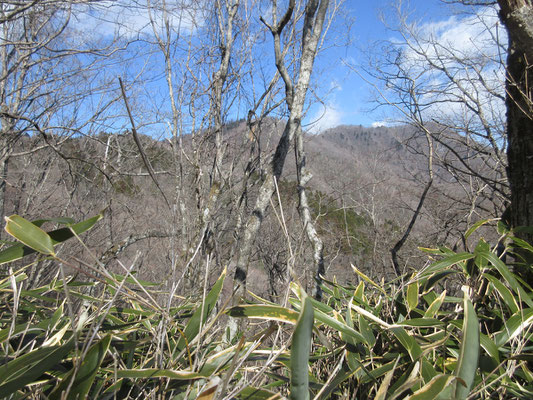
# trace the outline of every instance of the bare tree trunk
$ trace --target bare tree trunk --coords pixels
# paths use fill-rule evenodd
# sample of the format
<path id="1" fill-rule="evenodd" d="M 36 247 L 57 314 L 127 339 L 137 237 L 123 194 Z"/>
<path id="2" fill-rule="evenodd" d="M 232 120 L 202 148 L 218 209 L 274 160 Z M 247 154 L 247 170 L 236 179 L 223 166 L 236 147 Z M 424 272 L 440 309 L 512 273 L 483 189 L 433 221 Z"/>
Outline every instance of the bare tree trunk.
<path id="1" fill-rule="evenodd" d="M 299 202 L 298 211 L 305 228 L 306 234 L 313 247 L 313 256 L 315 276 L 315 284 L 313 292 L 313 296 L 320 301 L 322 297 L 322 279 L 325 274 L 324 258 L 323 251 L 323 243 L 315 227 L 308 204 L 305 186 L 312 176 L 307 170 L 306 165 L 306 158 L 304 150 L 303 133 L 301 127 L 296 132 L 295 150 L 297 173 Z"/>
<path id="2" fill-rule="evenodd" d="M 405 243 L 409 236 L 419 216 L 425 201 L 428 192 L 431 187 L 433 182 L 433 178 L 430 178 L 426 185 L 422 194 L 420 197 L 417 207 L 411 218 L 410 222 L 403 235 L 396 243 L 391 250 L 391 255 L 393 266 L 395 272 L 398 277 L 402 275 L 402 271 L 400 267 L 398 257 L 398 253 Z"/>
<path id="3" fill-rule="evenodd" d="M 0 218 L 2 218 L 2 224 L 4 223 L 3 218 L 4 218 L 6 197 L 7 182 L 7 178 L 9 158 L 2 154 L 0 157 Z M 2 235 L 0 232 L 0 236 Z"/>
<path id="4" fill-rule="evenodd" d="M 511 191 L 510 222 L 513 227 L 524 226 L 533 227 L 533 80 L 532 75 L 533 71 L 533 2 L 529 0 L 499 0 L 500 9 L 500 18 L 508 30 L 509 43 L 507 60 L 506 101 L 507 112 L 508 160 L 508 177 Z M 519 237 L 533 244 L 533 233 L 519 232 Z M 533 285 L 533 273 L 525 270 L 525 277 L 530 285 Z"/>
<path id="5" fill-rule="evenodd" d="M 295 1 L 291 0 L 287 10 L 279 23 L 274 19 L 273 27 L 267 24 L 274 38 L 274 42 L 277 68 L 285 84 L 286 102 L 290 112 L 289 117 L 282 135 L 279 141 L 274 155 L 268 167 L 265 179 L 259 191 L 255 206 L 244 227 L 244 231 L 239 243 L 239 250 L 234 278 L 234 302 L 238 302 L 245 295 L 246 281 L 249 262 L 254 242 L 276 186 L 275 182 L 281 175 L 289 148 L 295 134 L 301 127 L 301 122 L 306 94 L 308 89 L 319 40 L 321 36 L 329 0 L 310 0 L 306 6 L 302 40 L 302 49 L 298 80 L 295 86 L 290 78 L 282 57 L 280 39 L 281 32 L 290 20 L 294 11 Z M 273 14 L 275 17 L 276 9 L 273 5 Z"/>

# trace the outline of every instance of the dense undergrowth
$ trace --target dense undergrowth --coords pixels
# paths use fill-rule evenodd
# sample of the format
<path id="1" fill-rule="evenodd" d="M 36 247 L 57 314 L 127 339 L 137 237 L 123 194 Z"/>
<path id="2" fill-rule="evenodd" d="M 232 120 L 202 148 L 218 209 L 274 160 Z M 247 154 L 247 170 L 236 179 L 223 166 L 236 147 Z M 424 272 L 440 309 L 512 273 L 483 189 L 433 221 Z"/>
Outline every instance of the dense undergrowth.
<path id="1" fill-rule="evenodd" d="M 201 298 L 182 298 L 166 292 L 162 285 L 141 281 L 125 266 L 122 275 L 109 273 L 88 259 L 83 270 L 56 256 L 55 246 L 90 229 L 101 216 L 78 223 L 68 219 L 29 222 L 18 216 L 7 217 L 6 229 L 16 240 L 0 253 L 3 275 L 0 280 L 0 341 L 2 361 L 0 367 L 0 398 L 17 399 L 115 399 L 134 398 L 203 399 L 350 398 L 401 399 L 533 398 L 532 343 L 533 302 L 531 289 L 514 271 L 524 256 L 533 255 L 533 247 L 512 235 L 501 223 L 498 227 L 500 249 L 480 239 L 470 252 L 457 253 L 445 248 L 424 250 L 430 259 L 424 268 L 390 282 L 376 282 L 353 266 L 353 286 L 324 281 L 324 298 L 319 302 L 307 296 L 297 282 L 291 283 L 285 304 L 275 304 L 250 294 L 250 302 L 231 308 L 221 296 L 226 270 Z M 27 271 L 35 266 L 34 261 L 22 263 L 32 253 L 57 260 L 57 275 L 44 286 L 28 288 Z M 39 229 L 47 221 L 65 226 L 49 233 Z M 231 317 L 238 319 L 241 330 L 234 335 L 227 327 Z M 481 222 L 465 234 L 468 241 Z M 77 275 L 66 274 L 78 268 Z M 533 268 L 529 263 L 519 269 Z"/>

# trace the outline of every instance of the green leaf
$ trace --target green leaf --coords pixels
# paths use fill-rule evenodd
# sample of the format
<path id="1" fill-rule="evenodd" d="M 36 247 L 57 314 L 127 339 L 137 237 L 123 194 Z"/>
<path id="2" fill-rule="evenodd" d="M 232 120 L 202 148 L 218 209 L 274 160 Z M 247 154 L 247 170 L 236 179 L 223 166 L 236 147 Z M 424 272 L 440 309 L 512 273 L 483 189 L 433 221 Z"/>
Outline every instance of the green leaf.
<path id="1" fill-rule="evenodd" d="M 93 227 L 95 223 L 99 221 L 104 216 L 101 214 L 73 225 L 68 228 L 63 228 L 48 232 L 48 234 L 52 240 L 53 247 L 54 246 L 71 238 L 76 234 L 77 236 Z M 22 258 L 27 255 L 35 253 L 37 251 L 20 243 L 18 243 L 4 250 L 0 251 L 0 265 L 9 262 L 15 261 Z"/>
<path id="2" fill-rule="evenodd" d="M 83 399 L 87 397 L 103 359 L 109 347 L 111 340 L 111 335 L 108 335 L 101 340 L 90 347 L 78 368 L 74 367 L 54 390 L 49 396 L 49 400 L 62 399 L 66 390 L 70 387 L 68 394 L 68 399 Z M 75 381 L 72 383 L 72 378 Z"/>
<path id="3" fill-rule="evenodd" d="M 499 220 L 497 224 L 497 231 L 499 235 L 503 235 L 509 233 L 509 228 L 506 223 L 505 223 L 500 220 Z"/>
<path id="4" fill-rule="evenodd" d="M 413 366 L 411 371 L 403 383 L 394 389 L 394 391 L 388 400 L 394 400 L 398 398 L 403 395 L 405 391 L 410 389 L 417 385 L 422 384 L 422 379 L 418 376 L 420 371 L 420 362 L 416 362 Z M 398 379 L 397 383 L 401 382 L 402 378 Z M 405 376 L 406 374 L 402 375 Z"/>
<path id="5" fill-rule="evenodd" d="M 5 230 L 12 236 L 27 246 L 43 254 L 55 256 L 51 237 L 44 231 L 24 218 L 17 215 L 13 215 L 5 218 L 6 222 Z"/>
<path id="6" fill-rule="evenodd" d="M 299 313 L 281 306 L 263 305 L 241 305 L 233 307 L 226 311 L 226 314 L 232 317 L 240 317 L 273 320 L 293 324 L 297 324 Z"/>
<path id="7" fill-rule="evenodd" d="M 130 284 L 139 285 L 139 284 L 143 287 L 147 288 L 148 287 L 154 287 L 162 285 L 160 284 L 162 283 L 157 283 L 144 280 L 136 278 L 135 280 L 133 276 L 129 275 L 127 277 L 123 275 L 114 273 L 111 273 L 112 277 L 118 282 L 123 282 L 124 280 L 128 283 Z M 112 284 L 111 280 L 107 279 L 105 280 L 109 282 Z"/>
<path id="8" fill-rule="evenodd" d="M 438 398 L 447 388 L 449 384 L 456 377 L 448 375 L 440 374 L 432 378 L 428 383 L 405 399 L 414 400 L 433 400 Z"/>
<path id="9" fill-rule="evenodd" d="M 454 270 L 444 270 L 446 271 L 441 271 L 433 274 L 428 278 L 424 285 L 423 289 L 424 293 L 433 293 L 429 291 L 440 281 L 449 275 L 455 274 L 458 272 Z"/>
<path id="10" fill-rule="evenodd" d="M 302 289 L 303 305 L 295 329 L 292 340 L 291 351 L 291 380 L 290 399 L 299 400 L 305 400 L 309 399 L 309 374 L 308 370 L 309 364 L 309 355 L 311 347 L 312 331 L 314 323 L 314 310 L 310 298 L 305 295 Z"/>
<path id="11" fill-rule="evenodd" d="M 71 338 L 68 342 L 61 346 L 43 347 L 17 358 L 0 367 L 0 398 L 6 398 L 28 385 L 33 383 L 47 371 L 60 363 L 74 346 L 74 342 Z"/>
<path id="12" fill-rule="evenodd" d="M 384 378 L 376 394 L 375 399 L 376 400 L 385 400 L 387 395 L 387 392 L 391 382 L 397 365 L 400 359 L 400 357 L 398 357 L 394 365 L 393 369 L 388 372 L 387 373 Z"/>
<path id="13" fill-rule="evenodd" d="M 392 361 L 388 363 L 380 366 L 371 370 L 369 370 L 365 369 L 360 381 L 361 385 L 367 383 L 371 381 L 375 381 L 380 377 L 384 375 L 395 367 L 396 363 L 395 361 Z"/>
<path id="14" fill-rule="evenodd" d="M 0 290 L 4 290 L 12 287 L 12 278 L 11 280 L 12 275 L 8 275 L 7 278 L 0 280 Z M 15 274 L 14 279 L 15 283 L 18 283 L 22 281 L 27 279 L 28 277 L 25 273 L 21 273 L 16 275 Z"/>
<path id="15" fill-rule="evenodd" d="M 480 333 L 480 344 L 483 349 L 489 354 L 491 358 L 495 360 L 496 364 L 500 364 L 500 358 L 498 348 L 495 343 L 494 343 L 490 337 L 482 333 Z"/>
<path id="16" fill-rule="evenodd" d="M 384 294 L 387 295 L 387 294 L 383 288 L 371 279 L 365 274 L 352 264 L 351 266 L 355 273 L 365 281 Z"/>
<path id="17" fill-rule="evenodd" d="M 353 297 L 359 301 L 361 303 L 365 302 L 364 301 L 365 286 L 364 281 L 360 281 L 354 293 L 354 295 Z"/>
<path id="18" fill-rule="evenodd" d="M 363 343 L 367 343 L 365 337 L 360 333 L 351 328 L 347 325 L 335 319 L 324 313 L 319 310 L 315 310 L 315 319 L 320 322 L 336 330 L 345 335 L 348 335 L 359 342 Z"/>
<path id="19" fill-rule="evenodd" d="M 425 318 L 434 318 L 437 314 L 445 298 L 446 294 L 446 290 L 444 290 L 439 297 L 436 298 L 430 305 L 426 311 L 424 315 Z"/>
<path id="20" fill-rule="evenodd" d="M 463 252 L 465 253 L 460 253 L 451 255 L 447 257 L 442 260 L 437 262 L 430 265 L 426 268 L 420 271 L 417 277 L 418 279 L 429 276 L 437 272 L 444 270 L 449 267 L 469 259 L 474 258 L 474 254 Z"/>
<path id="21" fill-rule="evenodd" d="M 420 282 L 416 281 L 407 286 L 407 302 L 409 310 L 410 311 L 416 308 L 418 304 L 419 298 L 418 293 L 419 295 L 419 283 Z"/>
<path id="22" fill-rule="evenodd" d="M 507 266 L 492 252 L 484 252 L 479 255 L 488 260 L 498 271 L 507 282 L 511 288 L 513 288 L 520 297 L 520 301 L 525 301 L 529 307 L 533 307 L 533 301 L 530 296 L 522 287 L 513 275 L 509 270 Z"/>
<path id="23" fill-rule="evenodd" d="M 494 338 L 495 343 L 498 348 L 504 345 L 514 338 L 519 335 L 523 332 L 529 332 L 531 324 L 533 323 L 533 311 L 532 307 L 527 309 L 521 310 L 512 316 L 506 321 L 504 322 L 504 326 L 503 330 L 495 335 Z"/>
<path id="24" fill-rule="evenodd" d="M 433 327 L 440 326 L 444 325 L 444 322 L 434 318 L 411 318 L 400 322 L 396 324 L 398 325 L 412 327 Z"/>
<path id="25" fill-rule="evenodd" d="M 143 379 L 168 378 L 178 380 L 193 380 L 205 378 L 209 377 L 209 373 L 205 374 L 189 371 L 185 371 L 165 369 L 128 369 L 120 370 L 116 371 L 116 378 Z"/>
<path id="26" fill-rule="evenodd" d="M 517 237 L 513 237 L 510 239 L 512 239 L 515 245 L 525 249 L 533 253 L 533 246 L 527 242 Z"/>
<path id="27" fill-rule="evenodd" d="M 376 343 L 376 338 L 371 328 L 369 323 L 366 320 L 360 313 L 358 316 L 358 321 L 359 329 L 364 338 L 367 339 L 362 343 L 366 343 L 369 347 L 373 347 Z"/>
<path id="28" fill-rule="evenodd" d="M 182 350 L 185 348 L 186 342 L 189 343 L 197 336 L 200 331 L 200 327 L 204 325 L 210 313 L 215 307 L 219 297 L 220 292 L 221 292 L 227 271 L 226 267 L 219 278 L 205 298 L 202 306 L 198 307 L 191 317 L 184 331 L 185 337 L 181 336 L 177 344 L 177 349 Z"/>
<path id="29" fill-rule="evenodd" d="M 465 240 L 469 238 L 471 234 L 475 232 L 478 228 L 486 224 L 495 220 L 497 220 L 493 218 L 489 219 L 487 219 L 481 220 L 477 222 L 469 228 L 465 234 Z"/>
<path id="30" fill-rule="evenodd" d="M 247 400 L 272 400 L 281 399 L 281 395 L 267 390 L 248 386 L 241 391 L 237 396 L 238 399 Z"/>
<path id="31" fill-rule="evenodd" d="M 52 222 L 60 224 L 69 226 L 75 224 L 75 220 L 73 218 L 65 217 L 59 217 L 57 218 L 50 218 L 42 219 L 31 221 L 34 225 L 41 227 L 44 223 L 48 222 Z"/>
<path id="32" fill-rule="evenodd" d="M 473 306 L 465 290 L 464 299 L 464 309 L 465 315 L 463 325 L 463 337 L 461 343 L 461 348 L 455 375 L 461 379 L 456 382 L 455 398 L 464 400 L 469 395 L 474 379 L 478 365 L 479 357 L 480 341 L 479 322 Z"/>
<path id="33" fill-rule="evenodd" d="M 486 267 L 487 265 L 487 261 L 485 257 L 483 257 L 483 254 L 490 252 L 490 246 L 483 238 L 481 239 L 480 239 L 474 251 L 475 259 L 476 270 L 482 269 Z M 471 277 L 473 275 L 471 271 L 467 271 Z"/>
<path id="34" fill-rule="evenodd" d="M 422 354 L 422 350 L 420 346 L 413 337 L 409 335 L 405 329 L 401 327 L 395 327 L 390 329 L 398 340 L 407 351 L 412 361 L 416 361 Z"/>
<path id="35" fill-rule="evenodd" d="M 510 309 L 513 314 L 519 312 L 519 307 L 517 302 L 515 298 L 510 289 L 509 289 L 497 278 L 487 273 L 484 273 L 483 276 L 490 282 L 492 286 L 500 295 L 504 301 L 504 304 Z"/>

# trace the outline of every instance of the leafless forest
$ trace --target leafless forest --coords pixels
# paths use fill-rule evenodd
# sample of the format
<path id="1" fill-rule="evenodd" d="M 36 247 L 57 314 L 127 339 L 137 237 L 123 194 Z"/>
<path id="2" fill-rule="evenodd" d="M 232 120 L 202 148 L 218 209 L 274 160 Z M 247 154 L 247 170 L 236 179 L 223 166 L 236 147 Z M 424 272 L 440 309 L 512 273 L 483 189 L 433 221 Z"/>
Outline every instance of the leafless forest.
<path id="1" fill-rule="evenodd" d="M 533 8 L 531 1 L 449 1 L 487 28 L 476 54 L 444 45 L 411 22 L 403 2 L 394 2 L 390 9 L 395 18 L 383 22 L 399 39 L 379 42 L 360 65 L 343 60 L 346 68 L 369 83 L 370 107 L 387 110 L 391 117 L 387 126 L 340 125 L 317 133 L 304 124 L 311 108 L 327 95 L 316 66 L 324 50 L 350 39 L 345 7 L 342 0 L 295 0 L 139 1 L 69 0 L 11 1 L 0 2 L 0 211 L 6 226 L 14 214 L 35 222 L 47 233 L 64 225 L 63 217 L 82 222 L 101 213 L 102 218 L 90 231 L 57 246 L 52 258 L 35 255 L 1 266 L 1 277 L 8 279 L 18 267 L 26 274 L 21 290 L 32 291 L 66 276 L 92 283 L 116 273 L 159 284 L 152 300 L 168 310 L 184 299 L 200 299 L 227 271 L 217 308 L 254 300 L 250 293 L 286 307 L 291 281 L 320 302 L 328 283 L 356 288 L 361 279 L 353 267 L 384 288 L 392 282 L 403 292 L 416 274 L 433 262 L 426 250 L 463 254 L 479 250 L 473 239 L 501 248 L 507 244 L 494 227 L 499 224 L 508 228 L 533 225 L 533 182 L 531 77 Z M 452 279 L 443 291 L 461 297 L 460 286 L 478 280 Z M 514 271 L 526 287 L 532 283 L 531 267 L 517 265 Z M 2 252 L 14 244 L 12 235 L 1 229 Z M 228 318 L 228 336 L 244 328 Z M 531 232 L 526 229 L 517 233 L 520 240 L 531 241 Z M 82 304 L 68 303 L 72 314 Z M 134 389 L 139 399 L 150 392 Z M 313 389 L 318 399 L 325 387 Z M 84 294 L 100 295 L 96 287 Z"/>

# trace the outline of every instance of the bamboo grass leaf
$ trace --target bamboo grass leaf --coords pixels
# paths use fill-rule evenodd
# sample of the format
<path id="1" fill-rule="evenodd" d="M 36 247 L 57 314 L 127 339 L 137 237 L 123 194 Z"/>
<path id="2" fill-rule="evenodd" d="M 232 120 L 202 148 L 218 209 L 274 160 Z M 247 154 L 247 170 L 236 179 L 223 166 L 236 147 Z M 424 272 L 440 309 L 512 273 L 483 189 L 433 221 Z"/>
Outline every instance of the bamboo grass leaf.
<path id="1" fill-rule="evenodd" d="M 424 285 L 423 289 L 423 293 L 434 293 L 429 290 L 432 290 L 436 283 L 437 283 L 443 279 L 450 275 L 456 274 L 458 272 L 454 270 L 445 270 L 443 271 L 437 272 L 431 275 L 427 280 Z"/>
<path id="2" fill-rule="evenodd" d="M 461 379 L 456 382 L 455 398 L 463 400 L 466 399 L 470 392 L 478 366 L 479 357 L 480 341 L 479 322 L 472 304 L 465 289 L 464 298 L 464 311 L 465 315 L 463 325 L 463 335 L 458 363 L 456 368 L 455 375 Z"/>
<path id="3" fill-rule="evenodd" d="M 523 248 L 533 253 L 533 245 L 532 245 L 525 241 L 517 237 L 512 237 L 512 239 L 515 245 Z"/>
<path id="4" fill-rule="evenodd" d="M 207 295 L 203 303 L 194 313 L 191 317 L 184 331 L 185 337 L 181 336 L 178 342 L 177 347 L 180 351 L 184 349 L 187 342 L 189 343 L 198 335 L 200 328 L 205 322 L 217 303 L 226 275 L 227 271 L 226 267 L 217 281 Z"/>
<path id="5" fill-rule="evenodd" d="M 420 358 L 422 354 L 422 350 L 420 346 L 412 336 L 408 334 L 406 330 L 401 327 L 392 327 L 391 330 L 398 340 L 408 353 L 412 361 L 416 361 Z"/>
<path id="6" fill-rule="evenodd" d="M 291 351 L 291 380 L 290 399 L 299 400 L 309 400 L 309 374 L 308 369 L 309 359 L 309 355 L 311 347 L 312 332 L 314 323 L 314 310 L 310 299 L 301 291 L 303 297 L 303 305 L 295 329 L 292 340 Z"/>
<path id="7" fill-rule="evenodd" d="M 485 272 L 483 275 L 487 280 L 489 280 L 492 286 L 500 295 L 504 301 L 504 304 L 510 309 L 513 314 L 519 312 L 519 307 L 517 302 L 515 298 L 510 289 L 509 289 L 497 278 Z"/>
<path id="8" fill-rule="evenodd" d="M 420 282 L 416 281 L 407 286 L 407 302 L 409 310 L 410 311 L 416 308 L 418 304 L 419 298 L 419 283 Z"/>
<path id="9" fill-rule="evenodd" d="M 387 395 L 387 392 L 392 380 L 395 371 L 398 363 L 400 359 L 400 357 L 398 357 L 394 365 L 393 369 L 390 370 L 385 376 L 376 394 L 375 399 L 376 400 L 385 400 Z"/>
<path id="10" fill-rule="evenodd" d="M 445 397 L 440 397 L 447 389 L 450 382 L 454 379 L 457 379 L 453 376 L 441 374 L 437 375 L 421 388 L 405 399 L 412 400 L 433 400 Z"/>
<path id="11" fill-rule="evenodd" d="M 501 332 L 497 333 L 494 338 L 495 345 L 499 347 L 503 346 L 516 337 L 529 329 L 533 322 L 533 311 L 532 307 L 527 309 L 521 310 L 513 315 L 506 321 L 504 327 Z"/>
<path id="12" fill-rule="evenodd" d="M 360 281 L 354 293 L 354 299 L 356 299 L 361 303 L 365 302 L 365 286 L 364 281 Z"/>
<path id="13" fill-rule="evenodd" d="M 82 399 L 87 398 L 89 392 L 97 374 L 99 372 L 102 361 L 109 347 L 111 340 L 111 335 L 108 335 L 90 347 L 78 368 L 73 369 L 52 392 L 49 397 L 50 400 L 61 399 L 65 396 L 65 391 L 70 387 L 68 394 L 68 399 Z M 71 382 L 73 378 L 75 382 Z"/>
<path id="14" fill-rule="evenodd" d="M 480 333 L 480 344 L 481 346 L 498 365 L 500 362 L 500 357 L 499 353 L 498 348 L 492 339 L 488 336 L 482 333 Z"/>
<path id="15" fill-rule="evenodd" d="M 369 347 L 373 347 L 376 343 L 376 338 L 370 326 L 370 325 L 362 315 L 358 315 L 358 319 L 359 329 Z"/>
<path id="16" fill-rule="evenodd" d="M 444 290 L 439 297 L 436 298 L 430 305 L 426 311 L 424 315 L 424 318 L 435 318 L 440 308 L 441 307 L 446 295 L 446 290 Z"/>
<path id="17" fill-rule="evenodd" d="M 395 389 L 393 393 L 389 398 L 389 400 L 394 400 L 402 395 L 405 391 L 410 389 L 414 386 L 418 384 L 422 381 L 418 375 L 420 371 L 420 362 L 416 362 L 413 367 L 409 375 L 405 381 L 401 385 Z"/>
<path id="18" fill-rule="evenodd" d="M 233 307 L 226 311 L 226 314 L 232 317 L 240 317 L 253 318 L 278 321 L 293 324 L 297 324 L 299 313 L 281 306 L 263 305 L 242 305 Z"/>
<path id="19" fill-rule="evenodd" d="M 208 373 L 200 373 L 191 371 L 183 370 L 157 369 L 150 368 L 146 369 L 140 368 L 135 369 L 125 369 L 116 371 L 117 378 L 142 379 L 152 379 L 167 378 L 177 380 L 190 380 L 205 379 L 211 375 Z"/>
<path id="20" fill-rule="evenodd" d="M 464 236 L 465 236 L 465 240 L 469 238 L 474 232 L 482 226 L 488 223 L 492 222 L 496 220 L 495 218 L 492 218 L 488 219 L 484 219 L 477 222 L 468 229 Z"/>
<path id="21" fill-rule="evenodd" d="M 324 313 L 319 310 L 315 310 L 315 319 L 320 322 L 330 327 L 339 331 L 339 332 L 349 336 L 361 343 L 367 343 L 367 342 L 364 336 L 344 323 Z"/>
<path id="22" fill-rule="evenodd" d="M 74 341 L 70 340 L 62 346 L 47 347 L 43 347 L 26 354 L 15 359 L 0 367 L 0 398 L 7 398 L 18 390 L 33 382 L 51 368 L 59 364 L 72 349 L 74 345 Z"/>
<path id="23" fill-rule="evenodd" d="M 465 253 L 461 253 L 455 254 L 448 256 L 442 260 L 432 264 L 420 271 L 417 276 L 417 279 L 421 279 L 429 276 L 437 272 L 440 272 L 454 265 L 467 260 L 474 258 L 474 254 L 463 252 Z"/>
<path id="24" fill-rule="evenodd" d="M 98 214 L 98 215 L 81 222 L 71 225 L 66 228 L 61 228 L 47 233 L 52 241 L 52 245 L 54 246 L 75 236 L 83 233 L 92 228 L 103 216 L 102 214 Z M 0 265 L 6 263 L 18 260 L 28 255 L 35 253 L 37 250 L 34 249 L 22 243 L 17 243 L 1 251 L 0 252 Z"/>
<path id="25" fill-rule="evenodd" d="M 498 271 L 507 282 L 511 288 L 513 288 L 520 297 L 520 301 L 525 301 L 529 307 L 533 307 L 533 301 L 530 296 L 522 287 L 517 280 L 510 271 L 508 267 L 493 253 L 487 251 L 479 254 L 479 256 L 486 258 Z"/>
<path id="26" fill-rule="evenodd" d="M 437 319 L 433 318 L 410 318 L 398 323 L 397 324 L 397 325 L 410 327 L 435 327 L 444 325 L 445 323 Z"/>
<path id="27" fill-rule="evenodd" d="M 6 222 L 5 231 L 28 247 L 42 254 L 55 256 L 51 237 L 43 230 L 29 221 L 17 215 L 13 215 L 5 218 Z"/>
<path id="28" fill-rule="evenodd" d="M 254 387 L 248 386 L 241 391 L 237 397 L 238 399 L 249 400 L 253 399 L 254 400 L 273 400 L 282 399 L 281 395 L 268 390 Z"/>

